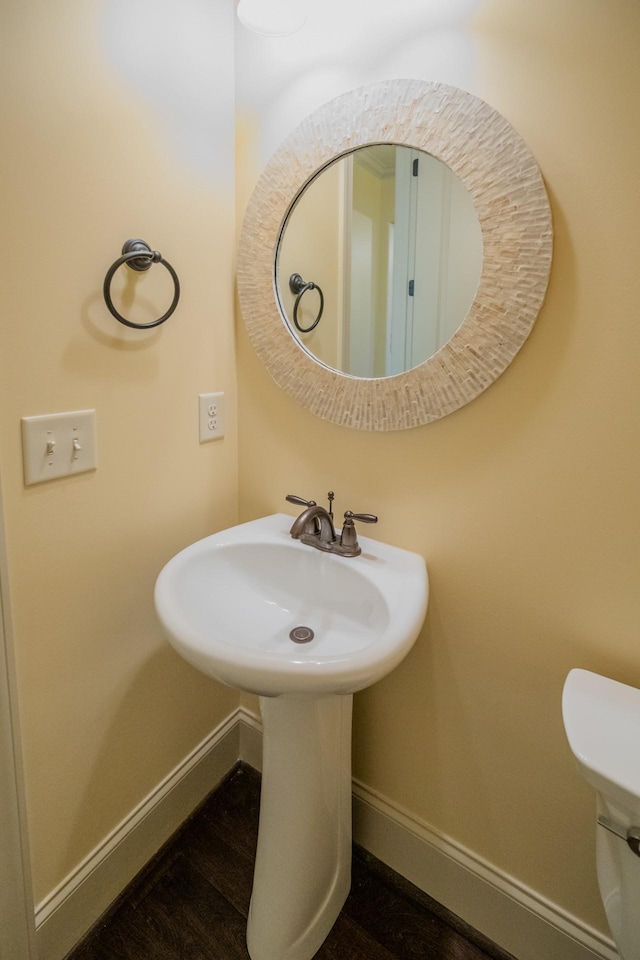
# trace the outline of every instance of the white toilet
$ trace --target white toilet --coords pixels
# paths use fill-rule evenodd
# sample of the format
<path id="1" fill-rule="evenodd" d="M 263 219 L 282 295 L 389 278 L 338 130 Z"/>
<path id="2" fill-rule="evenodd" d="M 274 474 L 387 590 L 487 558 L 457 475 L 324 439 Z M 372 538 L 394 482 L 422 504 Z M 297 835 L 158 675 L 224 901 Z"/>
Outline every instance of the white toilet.
<path id="1" fill-rule="evenodd" d="M 581 773 L 597 792 L 598 819 L 596 845 L 597 870 L 600 889 L 612 934 L 623 960 L 640 960 L 640 689 L 623 684 L 582 669 L 572 669 L 564 685 L 562 705 L 566 734 Z"/>

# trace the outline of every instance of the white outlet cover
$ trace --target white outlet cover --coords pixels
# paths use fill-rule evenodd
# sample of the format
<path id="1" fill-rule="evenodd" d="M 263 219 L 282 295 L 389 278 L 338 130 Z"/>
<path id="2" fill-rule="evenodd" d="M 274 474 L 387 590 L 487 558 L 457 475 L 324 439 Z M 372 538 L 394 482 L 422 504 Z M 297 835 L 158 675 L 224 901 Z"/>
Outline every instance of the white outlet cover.
<path id="1" fill-rule="evenodd" d="M 201 443 L 222 438 L 225 432 L 225 404 L 223 392 L 210 393 L 198 395 L 199 405 L 199 438 Z"/>
<path id="2" fill-rule="evenodd" d="M 25 486 L 61 477 L 95 470 L 97 466 L 96 435 L 96 412 L 92 409 L 21 418 L 24 474 Z"/>

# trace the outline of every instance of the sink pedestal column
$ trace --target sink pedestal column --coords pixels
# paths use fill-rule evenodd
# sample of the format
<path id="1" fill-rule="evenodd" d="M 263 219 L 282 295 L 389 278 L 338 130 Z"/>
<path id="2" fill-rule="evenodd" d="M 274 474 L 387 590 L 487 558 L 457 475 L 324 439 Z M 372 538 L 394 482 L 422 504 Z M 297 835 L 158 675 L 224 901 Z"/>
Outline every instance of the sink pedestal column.
<path id="1" fill-rule="evenodd" d="M 258 844 L 247 932 L 247 946 L 252 960 L 311 960 L 332 928 L 348 894 L 351 880 L 351 741 L 352 695 L 260 697 L 263 726 L 263 765 Z"/>

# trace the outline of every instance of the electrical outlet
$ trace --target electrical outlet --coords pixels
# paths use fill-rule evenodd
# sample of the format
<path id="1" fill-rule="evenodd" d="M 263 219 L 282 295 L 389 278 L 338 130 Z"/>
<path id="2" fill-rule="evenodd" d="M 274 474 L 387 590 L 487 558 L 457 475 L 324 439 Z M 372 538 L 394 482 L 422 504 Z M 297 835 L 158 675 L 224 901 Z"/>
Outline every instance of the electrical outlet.
<path id="1" fill-rule="evenodd" d="M 199 394 L 199 438 L 201 443 L 221 438 L 225 431 L 225 405 L 224 392 Z"/>

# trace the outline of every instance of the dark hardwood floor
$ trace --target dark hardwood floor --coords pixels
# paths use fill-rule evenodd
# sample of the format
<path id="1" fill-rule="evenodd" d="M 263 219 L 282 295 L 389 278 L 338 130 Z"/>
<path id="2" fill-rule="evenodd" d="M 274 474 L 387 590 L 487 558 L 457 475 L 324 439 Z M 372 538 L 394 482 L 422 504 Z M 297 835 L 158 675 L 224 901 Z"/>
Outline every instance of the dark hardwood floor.
<path id="1" fill-rule="evenodd" d="M 260 776 L 249 767 L 240 763 L 123 893 L 121 897 L 66 960 L 248 960 L 245 937 L 258 825 Z M 316 956 L 316 960 L 513 960 L 513 958 L 357 846 L 354 850 L 352 890 L 336 924 Z"/>

